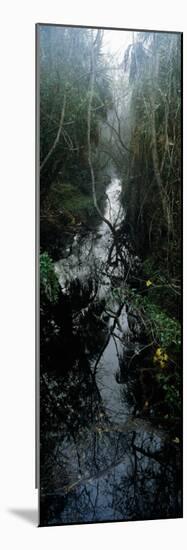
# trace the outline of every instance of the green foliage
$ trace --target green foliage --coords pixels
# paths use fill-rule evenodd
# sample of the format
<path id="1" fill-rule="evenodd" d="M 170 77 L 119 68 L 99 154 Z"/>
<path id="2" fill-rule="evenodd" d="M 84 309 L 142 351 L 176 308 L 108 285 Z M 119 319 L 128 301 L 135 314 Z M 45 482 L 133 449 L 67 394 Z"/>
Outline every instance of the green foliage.
<path id="1" fill-rule="evenodd" d="M 150 318 L 153 323 L 154 323 L 155 329 L 156 338 L 164 348 L 168 348 L 174 344 L 177 349 L 181 343 L 181 328 L 179 322 L 174 319 L 169 318 L 166 314 L 157 307 L 152 305 L 152 307 L 148 309 Z"/>
<path id="2" fill-rule="evenodd" d="M 176 417 L 180 417 L 181 413 L 181 383 L 179 373 L 179 369 L 173 369 L 171 368 L 164 371 L 157 373 L 156 380 L 160 387 L 163 393 L 165 406 L 165 412 L 168 411 L 169 415 L 167 413 L 165 417 L 171 419 Z"/>
<path id="3" fill-rule="evenodd" d="M 180 347 L 181 343 L 181 326 L 178 320 L 175 319 L 168 316 L 166 312 L 164 311 L 157 305 L 151 301 L 150 296 L 143 297 L 139 295 L 134 295 L 133 300 L 137 308 L 140 308 L 145 318 L 148 322 L 147 325 L 148 329 L 154 337 L 158 344 L 165 349 L 171 348 L 169 347 L 174 346 L 175 350 L 178 351 Z"/>
<path id="4" fill-rule="evenodd" d="M 92 201 L 91 197 L 87 196 L 80 191 L 78 187 L 76 187 L 69 183 L 65 183 L 61 184 L 56 184 L 52 187 L 53 199 L 55 206 L 58 206 L 66 211 L 67 211 L 74 215 L 80 214 L 82 210 L 89 209 L 92 205 Z"/>
<path id="5" fill-rule="evenodd" d="M 48 301 L 52 303 L 56 303 L 57 302 L 60 289 L 59 283 L 56 275 L 54 269 L 53 263 L 47 252 L 45 252 L 40 255 L 40 283 L 41 295 L 42 297 L 47 298 Z"/>
<path id="6" fill-rule="evenodd" d="M 163 309 L 152 301 L 152 286 L 148 291 L 148 295 L 144 296 L 136 293 L 136 291 L 131 289 L 129 297 L 136 309 L 140 314 L 146 329 L 147 340 L 150 342 L 149 353 L 150 368 L 154 370 L 152 379 L 159 402 L 157 414 L 161 415 L 162 419 L 170 420 L 174 420 L 174 432 L 175 430 L 175 422 L 181 413 L 181 383 L 180 368 L 181 330 L 181 326 L 178 320 L 169 316 Z M 157 409 L 157 402 L 155 406 Z"/>

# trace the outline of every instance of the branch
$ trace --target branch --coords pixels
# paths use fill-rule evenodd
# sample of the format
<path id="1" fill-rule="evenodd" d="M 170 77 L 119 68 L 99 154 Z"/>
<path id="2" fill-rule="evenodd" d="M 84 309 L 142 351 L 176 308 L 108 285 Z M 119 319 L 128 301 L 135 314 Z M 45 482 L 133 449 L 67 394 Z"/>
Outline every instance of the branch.
<path id="1" fill-rule="evenodd" d="M 165 218 L 167 217 L 166 210 L 166 200 L 165 193 L 159 167 L 159 162 L 157 146 L 156 126 L 155 113 L 155 101 L 153 97 L 152 98 L 152 93 L 150 93 L 150 103 L 151 107 L 150 120 L 152 139 L 152 156 L 154 172 L 158 188 L 160 195 L 163 213 Z"/>
<path id="2" fill-rule="evenodd" d="M 116 325 L 119 321 L 118 320 L 125 304 L 125 302 L 124 300 L 118 309 L 118 310 L 116 313 L 112 327 L 110 329 L 105 342 L 103 346 L 95 363 L 94 368 L 94 376 L 96 375 L 97 365 L 98 365 L 103 354 L 115 329 Z"/>
<path id="3" fill-rule="evenodd" d="M 132 153 L 133 151 L 126 146 L 123 141 L 121 137 L 120 132 L 119 132 L 107 121 L 104 122 L 114 131 L 118 138 L 123 149 L 125 149 L 128 153 Z"/>
<path id="4" fill-rule="evenodd" d="M 66 103 L 67 96 L 66 95 L 66 91 L 65 91 L 63 103 L 61 113 L 59 126 L 56 137 L 53 144 L 51 148 L 42 162 L 40 166 L 40 172 L 41 172 L 46 164 L 53 153 L 59 141 L 63 126 L 65 113 Z"/>

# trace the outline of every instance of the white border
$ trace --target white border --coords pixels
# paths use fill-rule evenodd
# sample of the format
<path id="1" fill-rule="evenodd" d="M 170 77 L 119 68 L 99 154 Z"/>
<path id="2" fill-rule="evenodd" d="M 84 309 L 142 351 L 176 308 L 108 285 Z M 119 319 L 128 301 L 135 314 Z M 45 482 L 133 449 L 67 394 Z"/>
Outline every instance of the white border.
<path id="1" fill-rule="evenodd" d="M 1 152 L 1 210 L 0 214 L 1 232 L 1 297 L 0 301 L 1 321 L 1 411 L 2 428 L 1 433 L 0 473 L 1 477 L 1 528 L 0 535 L 4 541 L 2 548 L 12 548 L 18 545 L 20 549 L 51 548 L 60 543 L 66 548 L 94 549 L 105 545 L 109 549 L 115 546 L 128 546 L 139 550 L 156 549 L 168 546 L 170 550 L 184 547 L 186 527 L 185 520 L 173 520 L 46 528 L 36 529 L 33 524 L 23 520 L 20 516 L 9 512 L 10 509 L 34 509 L 37 505 L 37 497 L 34 488 L 34 363 L 35 359 L 34 346 L 35 333 L 34 328 L 34 215 L 35 199 L 34 192 L 35 170 L 34 160 L 35 154 L 35 55 L 34 50 L 35 34 L 34 23 L 41 22 L 95 25 L 117 27 L 186 31 L 185 18 L 185 3 L 180 0 L 174 2 L 159 0 L 155 2 L 142 0 L 136 1 L 115 0 L 112 4 L 109 0 L 80 1 L 64 0 L 39 0 L 31 2 L 6 0 L 1 5 L 1 87 L 0 116 Z M 184 62 L 184 99 L 186 87 L 186 68 Z M 184 152 L 186 149 L 186 119 L 185 121 Z M 184 58 L 187 44 L 186 33 L 184 39 Z M 185 178 L 184 172 L 184 201 L 186 205 Z"/>

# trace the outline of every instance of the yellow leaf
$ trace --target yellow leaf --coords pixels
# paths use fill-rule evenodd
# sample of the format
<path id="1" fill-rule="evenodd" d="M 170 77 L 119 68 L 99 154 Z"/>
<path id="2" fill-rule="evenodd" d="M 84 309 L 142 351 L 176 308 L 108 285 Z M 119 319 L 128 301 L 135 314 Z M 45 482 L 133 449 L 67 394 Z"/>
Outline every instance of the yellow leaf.
<path id="1" fill-rule="evenodd" d="M 176 438 L 172 440 L 174 443 L 179 444 L 180 443 L 180 439 L 178 437 L 174 437 Z"/>
<path id="2" fill-rule="evenodd" d="M 146 282 L 146 286 L 149 287 L 153 284 L 151 280 L 147 280 Z"/>
<path id="3" fill-rule="evenodd" d="M 167 366 L 165 361 L 163 361 L 162 358 L 159 362 L 160 368 L 165 368 Z"/>
<path id="4" fill-rule="evenodd" d="M 156 357 L 160 357 L 162 354 L 162 349 L 161 348 L 157 348 L 156 352 L 155 356 L 156 354 Z"/>

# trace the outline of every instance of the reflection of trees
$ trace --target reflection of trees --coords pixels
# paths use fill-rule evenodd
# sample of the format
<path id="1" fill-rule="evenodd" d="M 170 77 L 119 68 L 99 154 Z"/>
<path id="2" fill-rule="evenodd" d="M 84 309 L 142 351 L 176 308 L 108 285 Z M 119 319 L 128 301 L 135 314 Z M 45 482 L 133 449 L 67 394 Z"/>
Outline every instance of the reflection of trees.
<path id="1" fill-rule="evenodd" d="M 127 519 L 151 519 L 165 517 L 177 517 L 179 513 L 179 508 L 176 496 L 177 492 L 175 473 L 173 468 L 159 459 L 159 455 L 147 451 L 133 444 L 133 455 L 131 455 L 131 464 L 127 476 L 124 476 L 119 486 L 116 487 L 115 494 L 115 510 L 123 514 L 126 507 L 127 511 Z"/>
<path id="2" fill-rule="evenodd" d="M 177 501 L 177 486 L 175 464 L 171 456 L 165 455 L 164 446 L 157 434 L 145 432 L 142 428 L 142 433 L 133 431 L 122 432 L 110 431 L 100 427 L 97 432 L 85 429 L 74 434 L 69 440 L 65 439 L 63 443 L 59 441 L 53 454 L 53 474 L 54 482 L 47 486 L 47 490 L 42 496 L 43 523 L 80 523 L 88 521 L 143 519 L 165 517 L 175 517 L 180 516 L 180 505 Z"/>
<path id="3" fill-rule="evenodd" d="M 120 425 L 112 425 L 106 415 L 110 410 L 104 411 L 95 375 L 110 339 L 114 342 L 116 349 L 116 362 L 123 366 L 124 358 L 119 355 L 124 342 L 120 326 L 120 316 L 125 303 L 118 304 L 118 308 L 114 311 L 97 297 L 98 280 L 94 283 L 90 278 L 84 285 L 77 279 L 70 284 L 62 298 L 61 303 L 54 307 L 48 320 L 48 311 L 43 311 L 42 354 L 43 362 L 41 370 L 40 389 L 41 401 L 41 524 L 64 523 L 125 519 L 123 520 L 165 517 L 174 517 L 181 514 L 177 501 L 177 483 L 175 478 L 177 470 L 173 455 L 169 456 L 157 432 L 147 423 L 137 425 L 137 420 L 127 421 L 122 431 Z M 92 371 L 89 365 L 92 361 Z M 47 320 L 45 325 L 45 312 Z"/>

